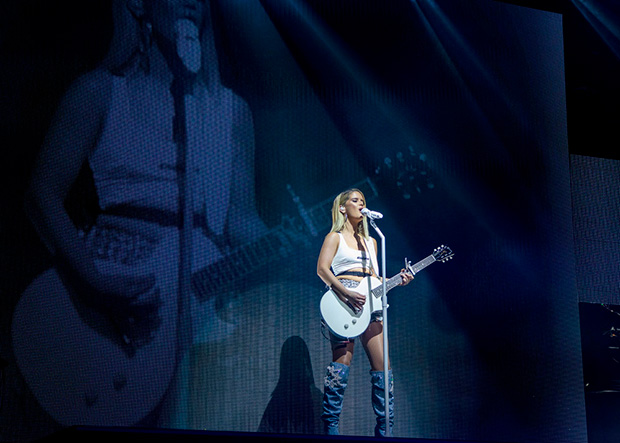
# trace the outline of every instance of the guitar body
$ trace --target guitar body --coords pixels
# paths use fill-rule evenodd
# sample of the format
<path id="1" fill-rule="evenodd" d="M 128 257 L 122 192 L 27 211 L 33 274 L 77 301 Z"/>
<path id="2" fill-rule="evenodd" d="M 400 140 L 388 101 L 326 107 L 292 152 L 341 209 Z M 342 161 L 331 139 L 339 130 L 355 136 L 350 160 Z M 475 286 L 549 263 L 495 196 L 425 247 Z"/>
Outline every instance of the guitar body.
<path id="1" fill-rule="evenodd" d="M 79 295 L 74 293 L 54 268 L 45 271 L 32 282 L 23 294 L 14 312 L 12 326 L 12 340 L 17 364 L 28 385 L 42 407 L 59 423 L 66 426 L 81 424 L 127 426 L 137 423 L 156 407 L 163 397 L 175 372 L 177 353 L 177 292 L 176 276 L 178 260 L 169 253 L 175 247 L 173 239 L 162 239 L 149 259 L 129 266 L 109 261 L 97 261 L 99 271 L 107 275 L 156 275 L 156 285 L 160 292 L 161 304 L 158 312 L 161 322 L 152 334 L 152 339 L 144 344 L 130 348 L 107 316 L 83 304 Z"/>
<path id="2" fill-rule="evenodd" d="M 370 323 L 372 313 L 382 309 L 381 302 L 381 298 L 374 295 L 371 290 L 381 287 L 381 281 L 373 277 L 365 277 L 355 289 L 355 291 L 366 296 L 366 301 L 363 308 L 359 311 L 354 311 L 348 303 L 344 302 L 330 288 L 322 297 L 320 303 L 320 311 L 323 319 L 333 334 L 343 338 L 354 338 L 360 335 L 366 330 Z"/>
<path id="3" fill-rule="evenodd" d="M 362 309 L 356 312 L 348 303 L 344 302 L 330 289 L 322 296 L 320 303 L 320 313 L 325 323 L 333 334 L 343 338 L 354 338 L 362 334 L 369 325 L 372 313 L 382 309 L 383 282 L 373 277 L 365 277 L 355 289 L 355 291 L 366 296 L 366 301 Z M 405 271 L 413 275 L 435 262 L 445 262 L 453 258 L 454 254 L 449 247 L 442 245 L 434 250 L 432 254 L 413 265 L 405 258 Z M 400 273 L 386 280 L 386 292 L 401 284 L 402 278 Z"/>

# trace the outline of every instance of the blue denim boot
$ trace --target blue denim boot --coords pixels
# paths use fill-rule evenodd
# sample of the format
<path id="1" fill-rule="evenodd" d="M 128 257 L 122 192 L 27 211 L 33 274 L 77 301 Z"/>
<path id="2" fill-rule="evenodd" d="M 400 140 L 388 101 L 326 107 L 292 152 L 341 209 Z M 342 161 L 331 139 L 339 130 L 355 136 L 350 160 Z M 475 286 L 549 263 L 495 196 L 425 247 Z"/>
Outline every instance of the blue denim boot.
<path id="1" fill-rule="evenodd" d="M 325 434 L 330 435 L 339 435 L 339 431 L 338 427 L 340 414 L 342 410 L 343 398 L 347 384 L 349 372 L 349 366 L 337 362 L 333 362 L 328 365 L 324 382 L 323 409 L 321 417 L 324 424 Z"/>
<path id="2" fill-rule="evenodd" d="M 378 437 L 386 436 L 385 404 L 384 399 L 385 395 L 384 376 L 384 371 L 370 371 L 372 387 L 372 404 L 376 417 L 375 436 Z M 389 382 L 388 386 L 389 396 L 388 410 L 389 418 L 389 436 L 391 436 L 394 419 L 393 379 L 392 370 L 388 371 Z"/>

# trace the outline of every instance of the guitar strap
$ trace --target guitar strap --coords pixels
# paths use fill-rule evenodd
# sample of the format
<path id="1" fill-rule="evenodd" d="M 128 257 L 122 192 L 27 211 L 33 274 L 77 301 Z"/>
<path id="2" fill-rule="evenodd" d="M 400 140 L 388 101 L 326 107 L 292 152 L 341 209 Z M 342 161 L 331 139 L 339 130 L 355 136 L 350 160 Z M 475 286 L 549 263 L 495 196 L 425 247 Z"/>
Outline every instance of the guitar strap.
<path id="1" fill-rule="evenodd" d="M 370 254 L 371 269 L 374 269 L 376 275 L 380 277 L 380 274 L 378 265 L 377 260 L 377 253 L 378 252 L 374 251 L 374 246 L 372 249 L 369 245 L 373 243 L 367 241 L 369 240 L 365 239 L 364 240 L 369 256 Z"/>

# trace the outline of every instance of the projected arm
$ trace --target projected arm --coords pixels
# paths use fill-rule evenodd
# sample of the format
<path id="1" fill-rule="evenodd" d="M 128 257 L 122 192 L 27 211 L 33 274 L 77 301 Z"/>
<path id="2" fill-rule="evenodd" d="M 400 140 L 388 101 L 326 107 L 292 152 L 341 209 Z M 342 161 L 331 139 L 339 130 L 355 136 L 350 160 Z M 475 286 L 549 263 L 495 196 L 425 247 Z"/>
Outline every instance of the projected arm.
<path id="1" fill-rule="evenodd" d="M 239 246 L 255 239 L 266 233 L 267 229 L 257 212 L 255 202 L 255 174 L 254 167 L 255 157 L 254 130 L 252 116 L 249 106 L 237 96 L 233 96 L 234 104 L 232 135 L 232 139 L 229 146 L 223 148 L 233 150 L 232 174 L 229 212 L 227 218 L 227 233 L 232 246 Z"/>
<path id="2" fill-rule="evenodd" d="M 96 145 L 102 126 L 108 103 L 111 75 L 102 71 L 94 71 L 81 78 L 70 87 L 59 106 L 36 162 L 26 196 L 26 211 L 43 241 L 54 256 L 59 267 L 68 271 L 67 275 L 75 285 L 89 290 L 79 292 L 93 304 L 118 308 L 119 299 L 127 301 L 153 287 L 154 279 L 126 277 L 112 278 L 102 276 L 96 268 L 93 257 L 70 218 L 64 206 L 65 200 L 91 150 Z"/>

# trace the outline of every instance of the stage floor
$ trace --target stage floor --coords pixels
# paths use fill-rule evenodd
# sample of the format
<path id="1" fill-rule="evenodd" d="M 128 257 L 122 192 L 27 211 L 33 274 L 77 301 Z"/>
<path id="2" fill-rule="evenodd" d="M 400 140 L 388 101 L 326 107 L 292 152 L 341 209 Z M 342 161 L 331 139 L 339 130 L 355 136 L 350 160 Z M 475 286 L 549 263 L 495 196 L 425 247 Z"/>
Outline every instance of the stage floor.
<path id="1" fill-rule="evenodd" d="M 336 436 L 314 435 L 229 432 L 186 430 L 154 429 L 142 428 L 98 427 L 80 426 L 70 427 L 38 441 L 46 443 L 67 442 L 87 439 L 87 441 L 112 441 L 116 443 L 129 442 L 133 443 L 144 442 L 189 442 L 208 441 L 212 443 L 226 443 L 237 441 L 256 443 L 271 443 L 275 442 L 284 443 L 302 440 L 307 443 L 328 441 L 333 440 L 351 442 L 351 443 L 377 441 L 376 437 L 358 436 Z M 457 440 L 400 438 L 394 437 L 381 439 L 381 441 L 424 443 L 480 443 L 480 442 Z"/>

